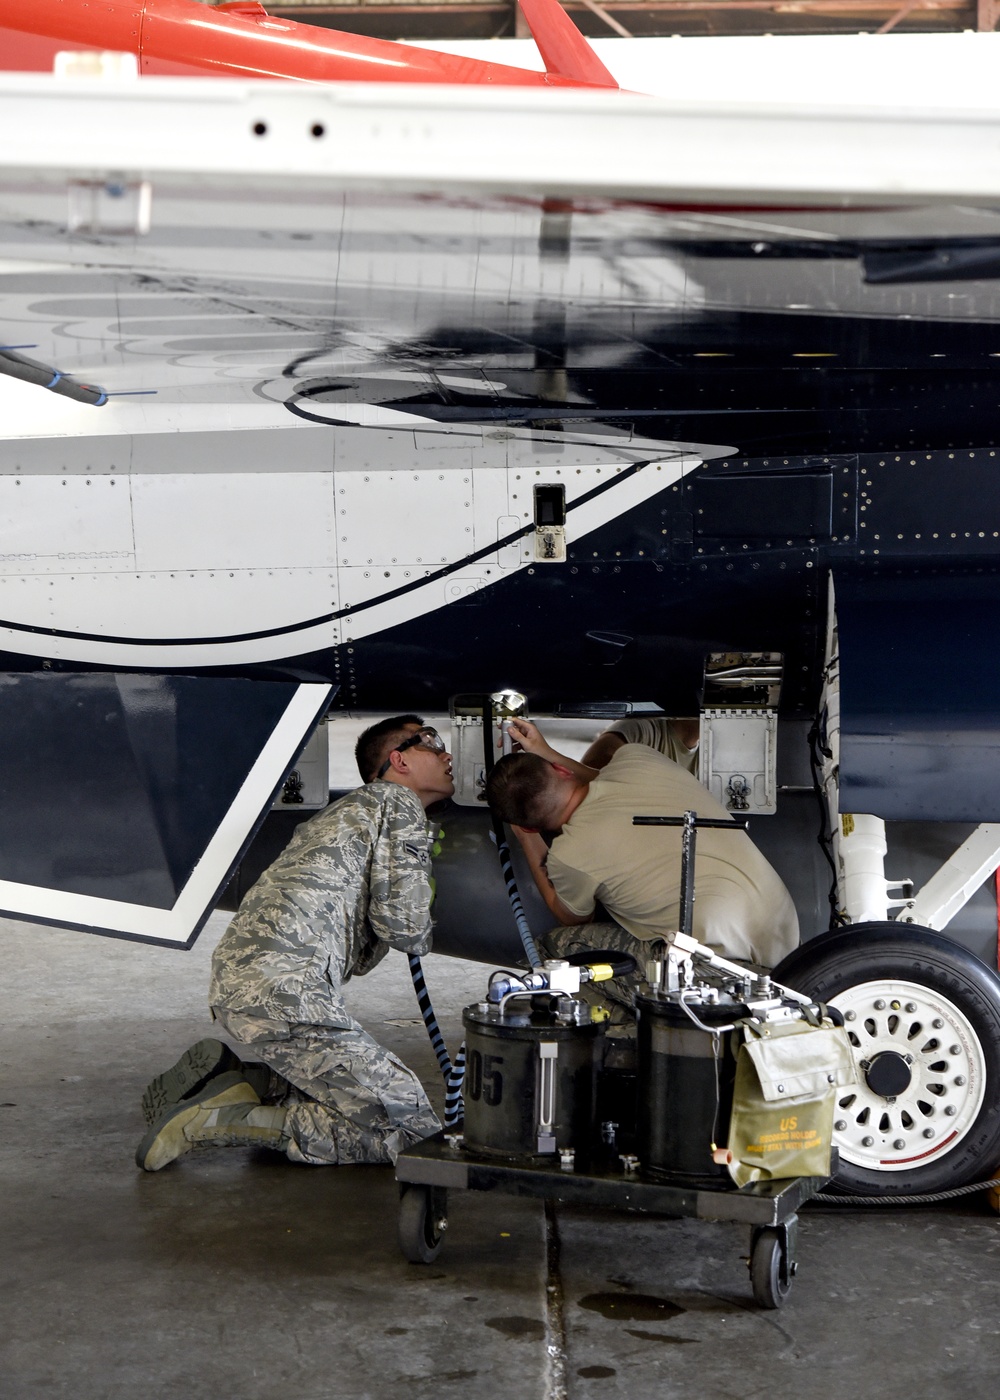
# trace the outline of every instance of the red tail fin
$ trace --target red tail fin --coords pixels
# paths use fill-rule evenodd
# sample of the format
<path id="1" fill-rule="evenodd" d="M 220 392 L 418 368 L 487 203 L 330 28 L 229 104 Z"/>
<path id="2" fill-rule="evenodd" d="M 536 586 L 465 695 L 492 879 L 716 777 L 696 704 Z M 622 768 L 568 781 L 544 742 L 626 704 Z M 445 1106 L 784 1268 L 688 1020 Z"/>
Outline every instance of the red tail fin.
<path id="1" fill-rule="evenodd" d="M 517 0 L 548 72 L 576 82 L 617 89 L 619 85 L 557 0 Z"/>

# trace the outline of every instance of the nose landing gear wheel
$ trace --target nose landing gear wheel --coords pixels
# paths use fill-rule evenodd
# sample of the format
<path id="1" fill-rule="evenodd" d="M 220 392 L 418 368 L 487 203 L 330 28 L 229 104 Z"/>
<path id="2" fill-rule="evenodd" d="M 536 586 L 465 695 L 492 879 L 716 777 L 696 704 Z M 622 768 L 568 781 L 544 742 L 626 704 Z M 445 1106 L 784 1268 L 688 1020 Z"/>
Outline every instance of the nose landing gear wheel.
<path id="1" fill-rule="evenodd" d="M 398 1222 L 398 1242 L 404 1256 L 410 1263 L 429 1264 L 436 1260 L 442 1247 L 447 1223 L 447 1195 L 445 1189 L 416 1185 L 405 1185 L 401 1193 Z"/>
<path id="2" fill-rule="evenodd" d="M 1000 1159 L 1000 976 L 960 945 L 938 933 L 917 926 L 887 922 L 853 925 L 805 942 L 775 969 L 774 978 L 840 1010 L 854 1051 L 858 1083 L 839 1092 L 836 1102 L 833 1140 L 841 1160 L 834 1187 L 844 1194 L 903 1196 L 945 1190 L 982 1180 Z"/>
<path id="3" fill-rule="evenodd" d="M 753 1232 L 749 1266 L 754 1300 L 761 1308 L 774 1310 L 781 1307 L 791 1288 L 795 1267 L 789 1259 L 786 1243 L 778 1229 L 762 1228 Z"/>

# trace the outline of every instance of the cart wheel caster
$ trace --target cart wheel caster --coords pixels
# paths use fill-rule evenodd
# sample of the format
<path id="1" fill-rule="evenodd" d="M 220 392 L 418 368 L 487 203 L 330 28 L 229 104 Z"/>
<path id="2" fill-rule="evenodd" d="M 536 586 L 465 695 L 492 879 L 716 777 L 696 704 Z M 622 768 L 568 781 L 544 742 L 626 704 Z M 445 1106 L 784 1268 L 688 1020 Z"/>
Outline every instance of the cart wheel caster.
<path id="1" fill-rule="evenodd" d="M 754 1301 L 763 1309 L 776 1309 L 781 1307 L 789 1293 L 797 1266 L 791 1262 L 784 1232 L 770 1228 L 762 1228 L 754 1231 L 749 1264 Z"/>
<path id="2" fill-rule="evenodd" d="M 401 1191 L 398 1225 L 398 1242 L 404 1257 L 411 1263 L 430 1264 L 437 1258 L 443 1245 L 444 1233 L 447 1228 L 447 1195 L 444 1189 L 417 1185 L 404 1185 Z"/>

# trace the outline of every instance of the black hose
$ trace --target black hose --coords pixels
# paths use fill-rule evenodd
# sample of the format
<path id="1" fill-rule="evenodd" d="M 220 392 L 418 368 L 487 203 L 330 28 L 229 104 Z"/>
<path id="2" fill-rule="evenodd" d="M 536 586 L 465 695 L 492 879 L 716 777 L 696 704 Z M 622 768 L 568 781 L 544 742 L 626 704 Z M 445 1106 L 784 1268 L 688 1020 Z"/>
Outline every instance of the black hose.
<path id="1" fill-rule="evenodd" d="M 445 1103 L 444 1124 L 446 1128 L 458 1126 L 464 1116 L 463 1087 L 466 1051 L 464 1041 L 459 1050 L 453 1065 L 433 1009 L 419 957 L 410 954 L 408 961 L 420 1011 L 445 1082 Z M 532 968 L 541 966 L 542 961 L 530 931 L 518 890 L 509 848 L 504 836 L 503 825 L 491 811 L 494 838 L 496 842 L 507 893 L 527 958 Z M 492 703 L 489 697 L 483 697 L 484 758 L 487 776 L 495 760 L 492 751 Z"/>
<path id="2" fill-rule="evenodd" d="M 459 1048 L 454 1065 L 445 1082 L 445 1110 L 444 1123 L 446 1128 L 458 1126 L 464 1118 L 464 1106 L 463 1089 L 466 1055 L 466 1046 L 464 1040 Z"/>
<path id="3" fill-rule="evenodd" d="M 520 938 L 530 967 L 537 968 L 542 966 L 543 960 L 533 938 L 522 904 L 513 868 L 512 860 L 503 825 L 499 817 L 490 808 L 493 836 L 497 849 L 506 890 Z M 492 699 L 488 696 L 482 696 L 482 713 L 485 777 L 488 778 L 496 760 L 493 747 Z"/>
<path id="4" fill-rule="evenodd" d="M 1000 1177 L 993 1180 L 973 1184 L 940 1192 L 902 1197 L 884 1196 L 874 1197 L 866 1196 L 836 1195 L 820 1193 L 809 1199 L 827 1205 L 850 1206 L 866 1206 L 891 1208 L 934 1204 L 993 1188 L 1000 1187 Z"/>
<path id="5" fill-rule="evenodd" d="M 452 1067 L 449 1053 L 439 1028 L 427 988 L 420 959 L 415 955 L 409 955 L 408 959 L 413 985 L 417 996 L 418 1004 L 442 1073 L 447 1079 Z"/>
<path id="6" fill-rule="evenodd" d="M 512 860 L 509 847 L 504 836 L 502 823 L 494 815 L 493 820 L 493 837 L 496 843 L 507 894 L 528 963 L 533 968 L 542 967 L 543 960 L 535 943 L 524 911 L 513 869 Z"/>
<path id="7" fill-rule="evenodd" d="M 444 1124 L 446 1128 L 456 1126 L 464 1116 L 464 1105 L 462 1095 L 466 1048 L 464 1042 L 460 1047 L 453 1066 L 438 1024 L 426 985 L 420 959 L 415 955 L 409 955 L 408 960 L 413 984 L 417 997 L 419 1008 L 445 1082 L 445 1105 Z"/>

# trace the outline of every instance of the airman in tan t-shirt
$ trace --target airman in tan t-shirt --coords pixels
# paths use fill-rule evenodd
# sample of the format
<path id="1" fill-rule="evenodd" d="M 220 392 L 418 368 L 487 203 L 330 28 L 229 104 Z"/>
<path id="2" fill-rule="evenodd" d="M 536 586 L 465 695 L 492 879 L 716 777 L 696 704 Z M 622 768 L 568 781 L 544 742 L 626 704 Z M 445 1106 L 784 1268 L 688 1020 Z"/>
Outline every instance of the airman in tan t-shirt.
<path id="1" fill-rule="evenodd" d="M 680 815 L 693 808 L 700 816 L 723 818 L 731 816 L 697 779 L 667 758 L 640 743 L 622 746 L 589 785 L 589 790 L 551 845 L 547 862 L 548 875 L 562 904 L 579 918 L 591 918 L 597 900 L 630 934 L 644 941 L 678 931 L 681 866 L 680 829 L 632 826 L 634 815 Z M 693 935 L 723 955 L 772 967 L 798 944 L 798 918 L 791 897 L 779 876 L 743 831 L 703 830 L 697 836 Z"/>

